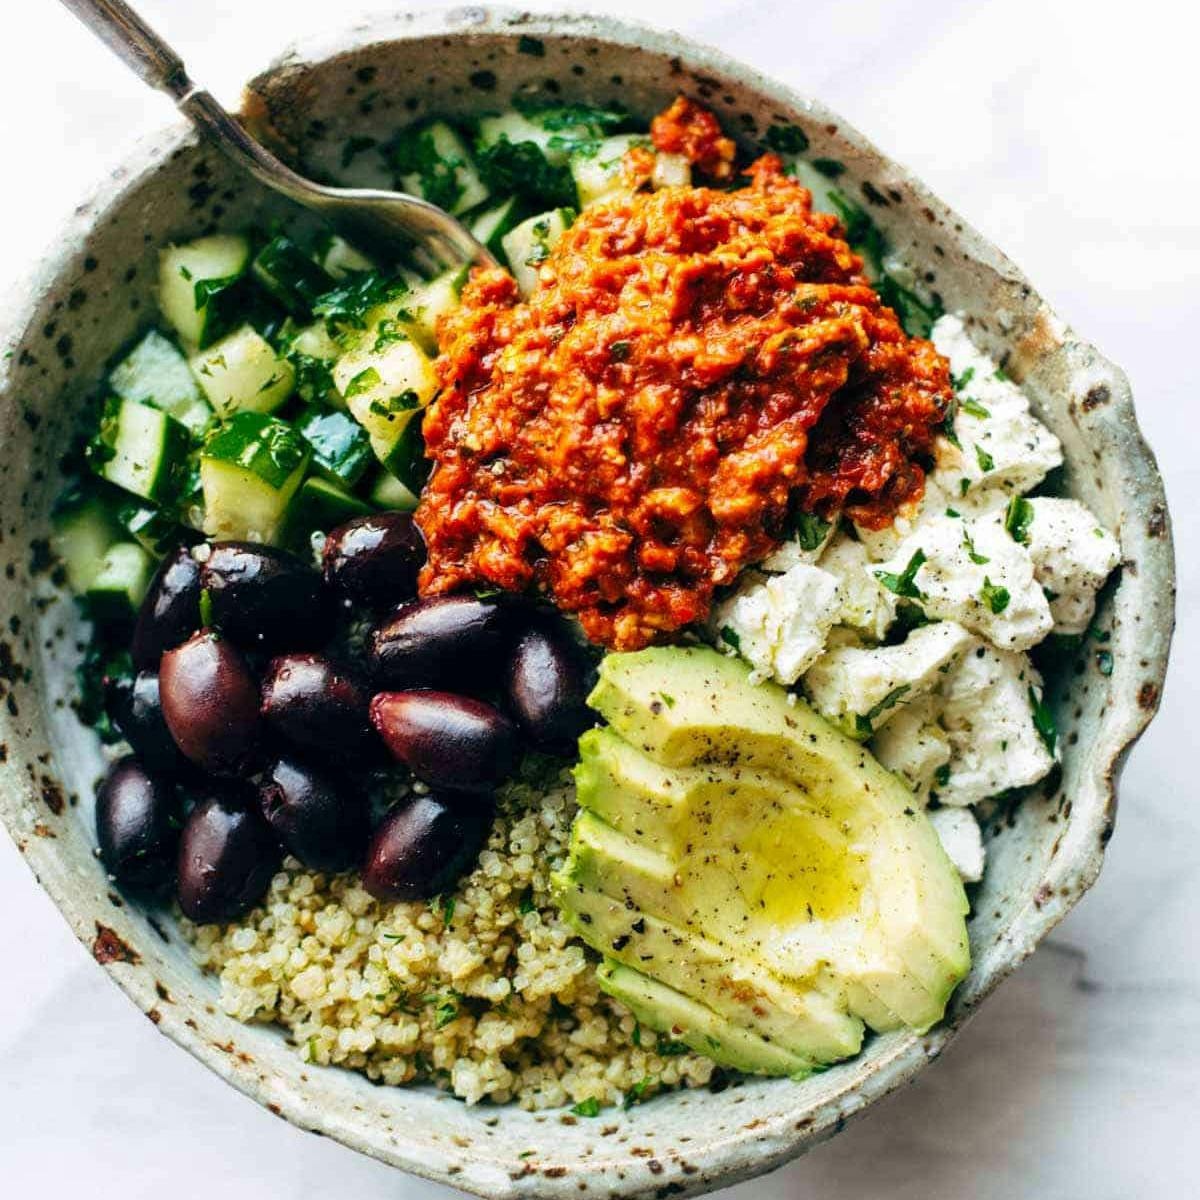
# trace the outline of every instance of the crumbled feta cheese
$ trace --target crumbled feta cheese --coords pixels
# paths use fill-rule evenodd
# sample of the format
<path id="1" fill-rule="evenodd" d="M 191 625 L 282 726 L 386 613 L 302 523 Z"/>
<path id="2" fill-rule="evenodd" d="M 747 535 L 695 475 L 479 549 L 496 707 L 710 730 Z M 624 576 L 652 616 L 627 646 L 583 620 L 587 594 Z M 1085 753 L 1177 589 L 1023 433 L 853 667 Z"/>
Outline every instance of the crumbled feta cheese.
<path id="1" fill-rule="evenodd" d="M 927 475 L 922 499 L 907 510 L 898 514 L 892 523 L 879 530 L 871 530 L 855 525 L 855 531 L 859 541 L 872 561 L 879 562 L 891 557 L 905 539 L 922 528 L 931 520 L 947 513 L 961 512 L 955 505 L 955 498 L 945 493 L 933 475 Z"/>
<path id="2" fill-rule="evenodd" d="M 819 561 L 820 568 L 836 577 L 841 587 L 841 605 L 837 620 L 839 624 L 852 627 L 874 641 L 881 641 L 895 618 L 898 598 L 884 587 L 874 575 L 866 547 L 842 532 L 831 540 Z"/>
<path id="3" fill-rule="evenodd" d="M 903 779 L 916 794 L 923 798 L 928 795 L 938 769 L 949 763 L 951 755 L 949 737 L 936 721 L 941 699 L 931 693 L 899 708 L 894 717 L 873 736 L 870 747 L 875 757 L 885 768 Z"/>
<path id="4" fill-rule="evenodd" d="M 781 573 L 800 563 L 815 564 L 837 533 L 838 519 L 827 521 L 812 514 L 804 514 L 799 520 L 789 539 L 759 564 L 760 569 L 774 573 Z"/>
<path id="5" fill-rule="evenodd" d="M 981 514 L 1001 508 L 1011 496 L 1027 492 L 1063 461 L 1059 440 L 1029 412 L 1029 403 L 1019 388 L 1000 373 L 995 362 L 974 346 L 960 317 L 948 313 L 936 322 L 930 335 L 937 349 L 950 360 L 951 374 L 956 386 L 957 408 L 953 423 L 953 438 L 940 437 L 935 448 L 936 466 L 932 476 L 944 493 L 956 497 L 963 513 Z"/>
<path id="6" fill-rule="evenodd" d="M 938 808 L 927 814 L 949 859 L 965 882 L 977 882 L 982 878 L 985 860 L 985 850 L 978 821 L 970 810 L 961 808 Z"/>
<path id="7" fill-rule="evenodd" d="M 936 774 L 934 792 L 942 805 L 969 806 L 1009 789 L 1026 786 L 1046 776 L 1057 759 L 1057 744 L 1052 752 L 1034 720 L 1034 710 L 1042 696 L 1042 680 L 1026 655 L 998 650 L 981 643 L 966 652 L 946 678 L 941 690 L 943 701 L 940 720 L 950 739 L 951 761 Z"/>
<path id="8" fill-rule="evenodd" d="M 1026 547 L 1034 566 L 1035 577 L 1046 593 L 1056 633 L 1079 634 L 1086 630 L 1094 612 L 1096 594 L 1121 559 L 1118 541 L 1102 527 L 1091 512 L 1080 501 L 1048 497 L 1037 497 L 1022 501 L 1028 506 L 1029 520 L 1021 522 L 1022 513 L 1018 512 L 1016 527 L 1027 538 Z"/>
<path id="9" fill-rule="evenodd" d="M 966 520 L 942 515 L 924 523 L 904 541 L 893 556 L 875 567 L 876 576 L 894 591 L 917 602 L 928 616 L 957 622 L 1002 648 L 1024 650 L 1038 643 L 1051 631 L 1053 623 L 1047 600 L 1036 580 L 1030 555 L 1006 533 L 1001 523 L 984 518 Z"/>
<path id="10" fill-rule="evenodd" d="M 940 683 L 958 656 L 975 641 L 963 627 L 948 621 L 913 629 L 904 642 L 893 646 L 865 648 L 848 645 L 829 650 L 817 660 L 804 677 L 804 690 L 818 711 L 856 736 L 868 737 L 893 717 L 902 705 L 928 692 Z"/>
<path id="11" fill-rule="evenodd" d="M 781 575 L 761 576 L 750 574 L 735 592 L 715 607 L 709 623 L 714 642 L 740 653 L 762 678 L 771 677 L 786 685 L 793 684 L 820 654 L 840 608 L 840 589 L 836 577 L 814 566 L 799 563 Z"/>

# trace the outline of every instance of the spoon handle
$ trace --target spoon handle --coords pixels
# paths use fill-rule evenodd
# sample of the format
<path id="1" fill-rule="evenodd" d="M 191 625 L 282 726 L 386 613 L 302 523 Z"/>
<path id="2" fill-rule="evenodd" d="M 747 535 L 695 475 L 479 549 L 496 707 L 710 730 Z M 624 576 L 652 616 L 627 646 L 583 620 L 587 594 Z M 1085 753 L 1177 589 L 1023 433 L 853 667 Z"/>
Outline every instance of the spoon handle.
<path id="1" fill-rule="evenodd" d="M 141 17 L 122 0 L 61 0 L 65 7 L 93 32 L 146 83 L 171 95 L 178 103 L 193 89 L 183 61 Z"/>

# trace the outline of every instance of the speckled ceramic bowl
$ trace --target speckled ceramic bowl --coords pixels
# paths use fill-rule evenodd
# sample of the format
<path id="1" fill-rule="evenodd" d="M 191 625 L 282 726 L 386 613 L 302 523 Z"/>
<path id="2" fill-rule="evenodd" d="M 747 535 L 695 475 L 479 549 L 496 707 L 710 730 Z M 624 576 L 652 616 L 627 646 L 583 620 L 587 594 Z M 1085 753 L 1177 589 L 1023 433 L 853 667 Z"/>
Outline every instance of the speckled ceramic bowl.
<path id="1" fill-rule="evenodd" d="M 1110 676 L 1086 661 L 1051 689 L 1067 756 L 1060 784 L 1033 793 L 990 832 L 989 866 L 970 925 L 974 965 L 941 1026 L 922 1037 L 900 1033 L 872 1039 L 861 1056 L 806 1082 L 750 1080 L 720 1092 L 677 1093 L 593 1120 L 465 1105 L 431 1090 L 376 1088 L 353 1073 L 308 1067 L 275 1029 L 243 1027 L 219 1013 L 215 982 L 198 974 L 168 916 L 127 906 L 109 887 L 93 853 L 91 795 L 100 764 L 95 744 L 67 707 L 77 633 L 72 605 L 55 598 L 44 566 L 48 513 L 60 482 L 56 468 L 83 399 L 108 357 L 152 315 L 155 251 L 165 241 L 278 213 L 279 205 L 242 180 L 186 130 L 174 127 L 145 146 L 79 208 L 37 275 L 7 301 L 8 353 L 0 367 L 0 561 L 0 814 L 37 877 L 96 959 L 163 1032 L 271 1111 L 396 1166 L 488 1196 L 665 1196 L 697 1193 L 769 1170 L 835 1132 L 865 1106 L 908 1080 L 937 1054 L 985 996 L 1023 960 L 1096 878 L 1114 822 L 1116 780 L 1126 753 L 1156 710 L 1174 621 L 1172 551 L 1162 483 L 1138 430 L 1126 377 L 1052 313 L 1016 268 L 906 173 L 820 105 L 675 35 L 579 16 L 550 18 L 464 7 L 452 13 L 378 21 L 287 56 L 252 84 L 249 111 L 313 171 L 336 172 L 346 136 L 379 133 L 427 112 L 467 112 L 506 100 L 517 85 L 534 83 L 565 99 L 623 103 L 648 117 L 680 91 L 698 94 L 749 147 L 774 122 L 802 125 L 818 153 L 846 163 L 844 183 L 870 200 L 872 214 L 950 308 L 970 314 L 976 338 L 1020 380 L 1066 449 L 1065 485 L 1121 534 L 1125 564 L 1102 600 L 1101 619 L 1112 631 Z"/>

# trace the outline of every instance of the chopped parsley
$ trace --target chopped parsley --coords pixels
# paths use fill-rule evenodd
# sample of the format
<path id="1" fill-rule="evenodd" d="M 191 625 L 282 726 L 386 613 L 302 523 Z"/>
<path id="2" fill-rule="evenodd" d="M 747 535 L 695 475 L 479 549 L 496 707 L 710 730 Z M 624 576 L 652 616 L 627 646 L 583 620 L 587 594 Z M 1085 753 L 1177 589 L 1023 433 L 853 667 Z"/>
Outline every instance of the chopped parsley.
<path id="1" fill-rule="evenodd" d="M 1028 697 L 1032 712 L 1033 723 L 1046 748 L 1050 754 L 1054 754 L 1057 738 L 1057 728 L 1055 718 L 1043 701 L 1039 698 L 1031 685 L 1028 690 Z"/>
<path id="2" fill-rule="evenodd" d="M 990 417 L 990 411 L 976 400 L 969 398 L 962 400 L 960 406 L 963 411 L 979 419 L 986 419 Z"/>
<path id="3" fill-rule="evenodd" d="M 623 1108 L 627 1110 L 642 1101 L 648 1088 L 652 1087 L 654 1083 L 654 1078 L 647 1076 L 633 1085 L 625 1094 L 623 1100 Z"/>
<path id="4" fill-rule="evenodd" d="M 443 995 L 432 997 L 435 1004 L 435 1029 L 441 1029 L 458 1018 L 459 1013 L 457 993 L 449 992 Z"/>
<path id="5" fill-rule="evenodd" d="M 740 651 L 740 637 L 735 630 L 728 626 L 723 626 L 720 631 L 720 637 L 722 641 L 736 651 Z"/>
<path id="6" fill-rule="evenodd" d="M 199 595 L 198 606 L 199 616 L 201 627 L 209 627 L 213 624 L 212 605 L 212 597 L 210 589 L 206 588 L 202 588 Z"/>
<path id="7" fill-rule="evenodd" d="M 946 413 L 940 426 L 940 433 L 956 447 L 961 450 L 961 444 L 954 429 L 954 425 L 959 406 L 957 398 L 952 398 L 947 407 Z"/>
<path id="8" fill-rule="evenodd" d="M 984 582 L 981 591 L 981 597 L 993 614 L 1000 614 L 1007 608 L 1010 601 L 1010 593 L 1006 588 L 992 584 L 989 577 L 985 576 Z"/>
<path id="9" fill-rule="evenodd" d="M 1034 510 L 1030 501 L 1020 496 L 1015 496 L 1010 499 L 1005 513 L 1004 524 L 1006 530 L 1018 544 L 1028 544 L 1029 538 L 1029 529 L 1034 516 Z"/>
<path id="10" fill-rule="evenodd" d="M 792 527 L 795 538 L 803 551 L 810 552 L 818 549 L 824 542 L 832 524 L 814 513 L 801 511 L 797 513 L 792 523 Z"/>
<path id="11" fill-rule="evenodd" d="M 369 271 L 352 274 L 344 283 L 319 297 L 313 307 L 314 314 L 336 323 L 360 329 L 366 326 L 366 315 L 372 308 L 406 291 L 406 286 L 403 281 L 388 277 L 377 271 Z"/>
<path id="12" fill-rule="evenodd" d="M 657 693 L 668 709 L 673 708 L 676 703 L 675 697 L 664 692 Z"/>
<path id="13" fill-rule="evenodd" d="M 601 1110 L 601 1105 L 599 1100 L 595 1097 L 589 1097 L 574 1105 L 570 1110 L 573 1115 L 589 1118 L 593 1118 L 598 1116 Z"/>
<path id="14" fill-rule="evenodd" d="M 960 376 L 951 376 L 952 386 L 956 392 L 964 389 L 974 377 L 975 370 L 973 366 L 968 366 Z"/>
<path id="15" fill-rule="evenodd" d="M 344 393 L 345 399 L 350 399 L 369 391 L 382 383 L 382 378 L 378 370 L 373 367 L 367 367 L 352 378 L 347 385 Z"/>
<path id="16" fill-rule="evenodd" d="M 441 907 L 443 921 L 446 926 L 450 926 L 452 922 L 456 906 L 456 898 L 452 895 L 442 898 Z"/>
<path id="17" fill-rule="evenodd" d="M 985 450 L 980 445 L 976 444 L 974 448 L 977 461 L 981 470 L 985 472 L 993 470 L 995 465 L 993 457 Z"/>
<path id="18" fill-rule="evenodd" d="M 869 736 L 874 730 L 874 722 L 884 712 L 896 705 L 911 688 L 911 684 L 903 684 L 891 691 L 865 714 L 856 714 L 855 719 L 856 731 L 861 735 Z"/>
<path id="19" fill-rule="evenodd" d="M 615 362 L 625 362 L 629 359 L 631 348 L 631 342 L 627 340 L 619 340 L 610 343 L 609 348 L 610 359 Z"/>
<path id="20" fill-rule="evenodd" d="M 915 583 L 916 574 L 927 560 L 923 550 L 919 548 L 915 552 L 902 572 L 898 574 L 877 570 L 873 572 L 884 587 L 901 597 L 919 600 L 925 599 L 924 595 Z"/>
<path id="21" fill-rule="evenodd" d="M 977 553 L 972 537 L 964 524 L 963 531 L 963 545 L 966 550 L 971 561 L 977 565 L 981 565 L 989 563 L 991 558 Z"/>

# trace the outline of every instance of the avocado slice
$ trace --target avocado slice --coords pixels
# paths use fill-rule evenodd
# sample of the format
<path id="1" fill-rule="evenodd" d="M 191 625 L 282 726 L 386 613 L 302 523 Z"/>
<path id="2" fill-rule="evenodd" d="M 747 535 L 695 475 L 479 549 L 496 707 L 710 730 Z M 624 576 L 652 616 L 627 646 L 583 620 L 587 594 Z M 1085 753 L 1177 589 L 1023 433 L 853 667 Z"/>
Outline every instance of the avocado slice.
<path id="1" fill-rule="evenodd" d="M 827 1063 L 857 1052 L 864 1023 L 879 1032 L 904 1026 L 923 1031 L 942 1017 L 947 1000 L 969 966 L 963 887 L 924 814 L 913 807 L 911 793 L 858 744 L 773 684 L 752 685 L 746 665 L 706 648 L 660 648 L 606 657 L 590 702 L 610 723 L 582 737 L 576 783 L 579 802 L 569 856 L 556 877 L 560 904 L 586 942 L 614 961 L 707 1009 L 713 1016 L 810 1062 Z M 643 1005 L 658 992 L 639 986 Z"/>
<path id="2" fill-rule="evenodd" d="M 812 1073 L 818 1065 L 724 1019 L 705 1006 L 649 976 L 607 959 L 597 970 L 597 980 L 604 990 L 623 1002 L 643 1024 L 684 1042 L 693 1049 L 737 1070 L 755 1074 L 786 1075 L 801 1078 Z"/>

